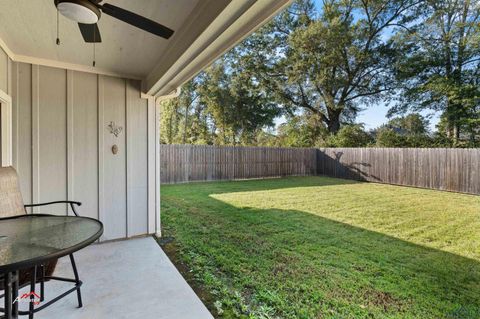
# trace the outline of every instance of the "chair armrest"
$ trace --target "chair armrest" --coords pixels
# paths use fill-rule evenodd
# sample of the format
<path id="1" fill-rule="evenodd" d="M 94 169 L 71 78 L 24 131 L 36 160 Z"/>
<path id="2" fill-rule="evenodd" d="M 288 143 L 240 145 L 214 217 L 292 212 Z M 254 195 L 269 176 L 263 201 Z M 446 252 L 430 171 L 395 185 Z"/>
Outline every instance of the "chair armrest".
<path id="1" fill-rule="evenodd" d="M 83 204 L 81 202 L 71 201 L 66 200 L 64 201 L 56 201 L 43 203 L 31 204 L 27 204 L 23 206 L 27 207 L 31 207 L 44 206 L 49 205 L 62 203 L 66 203 L 71 205 L 74 204 L 80 206 Z"/>
<path id="2" fill-rule="evenodd" d="M 65 201 L 57 201 L 42 203 L 32 204 L 28 204 L 24 205 L 25 208 L 30 207 L 36 207 L 49 205 L 56 204 L 65 203 L 70 205 L 72 209 L 72 210 L 76 216 L 79 216 L 76 211 L 74 205 L 81 206 L 82 204 L 81 202 L 64 200 Z"/>

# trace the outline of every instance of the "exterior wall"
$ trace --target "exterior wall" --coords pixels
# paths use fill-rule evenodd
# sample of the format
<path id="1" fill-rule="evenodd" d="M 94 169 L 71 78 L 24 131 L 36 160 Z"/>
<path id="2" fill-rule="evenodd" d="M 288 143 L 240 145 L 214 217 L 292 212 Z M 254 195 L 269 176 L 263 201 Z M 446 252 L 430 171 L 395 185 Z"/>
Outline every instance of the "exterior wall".
<path id="1" fill-rule="evenodd" d="M 155 232 L 155 206 L 149 204 L 150 185 L 156 185 L 150 181 L 155 178 L 155 157 L 149 151 L 155 144 L 155 137 L 148 133 L 150 128 L 155 126 L 155 114 L 150 109 L 155 107 L 151 100 L 141 98 L 141 83 L 137 81 L 43 66 L 13 62 L 11 66 L 11 73 L 13 109 L 13 164 L 20 176 L 22 193 L 26 204 L 67 199 L 81 201 L 80 214 L 98 219 L 104 223 L 105 230 L 102 240 L 130 237 Z M 35 212 L 62 214 L 70 213 L 65 205 L 38 208 Z M 117 138 L 108 130 L 108 124 L 112 121 L 123 129 Z M 111 153 L 113 144 L 118 145 L 118 154 Z"/>

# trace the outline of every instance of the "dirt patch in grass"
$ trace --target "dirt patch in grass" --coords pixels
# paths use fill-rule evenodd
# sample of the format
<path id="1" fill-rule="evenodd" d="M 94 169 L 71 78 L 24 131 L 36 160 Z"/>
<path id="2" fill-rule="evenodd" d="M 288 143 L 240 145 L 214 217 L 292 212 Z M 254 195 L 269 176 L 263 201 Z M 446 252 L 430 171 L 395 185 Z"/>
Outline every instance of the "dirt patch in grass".
<path id="1" fill-rule="evenodd" d="M 373 306 L 382 308 L 386 312 L 394 311 L 397 312 L 402 312 L 404 307 L 404 303 L 402 300 L 395 298 L 391 293 L 374 290 L 367 290 L 364 295 L 364 297 L 368 302 L 368 304 Z"/>

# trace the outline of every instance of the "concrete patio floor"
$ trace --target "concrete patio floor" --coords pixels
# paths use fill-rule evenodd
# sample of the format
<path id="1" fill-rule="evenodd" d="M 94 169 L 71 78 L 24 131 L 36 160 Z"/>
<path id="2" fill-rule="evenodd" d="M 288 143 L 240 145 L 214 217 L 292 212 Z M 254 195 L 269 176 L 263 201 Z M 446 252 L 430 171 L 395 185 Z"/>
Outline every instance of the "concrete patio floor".
<path id="1" fill-rule="evenodd" d="M 180 274 L 153 238 L 147 237 L 92 245 L 74 254 L 80 276 L 83 282 L 82 290 L 83 308 L 77 308 L 76 293 L 72 294 L 36 314 L 35 319 L 91 319 L 130 318 L 206 319 L 213 318 L 209 312 Z M 57 282 L 47 282 L 46 287 L 46 301 L 68 288 L 68 284 Z M 74 277 L 68 257 L 61 258 L 54 275 Z M 20 308 L 25 309 L 26 303 Z"/>

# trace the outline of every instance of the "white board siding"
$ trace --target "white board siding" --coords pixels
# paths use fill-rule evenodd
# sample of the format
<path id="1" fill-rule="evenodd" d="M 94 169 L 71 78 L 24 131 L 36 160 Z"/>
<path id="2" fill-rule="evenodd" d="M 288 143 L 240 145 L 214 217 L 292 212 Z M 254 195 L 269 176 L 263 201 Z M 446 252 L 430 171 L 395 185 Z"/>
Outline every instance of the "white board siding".
<path id="1" fill-rule="evenodd" d="M 142 234 L 148 227 L 148 215 L 144 213 L 141 217 L 136 214 L 137 211 L 148 211 L 148 139 L 144 138 L 148 135 L 148 99 L 139 99 L 140 83 L 135 81 L 127 81 L 127 123 L 126 127 L 127 145 L 127 212 L 128 226 L 127 231 L 129 237 Z"/>
<path id="2" fill-rule="evenodd" d="M 32 65 L 24 64 L 13 63 L 13 69 L 12 80 L 13 84 L 12 99 L 12 108 L 13 112 L 12 117 L 13 137 L 13 164 L 17 171 L 20 177 L 20 186 L 23 199 L 25 203 L 32 203 L 32 121 Z"/>
<path id="3" fill-rule="evenodd" d="M 14 151 L 13 162 L 20 176 L 23 197 L 26 203 L 68 199 L 81 201 L 83 205 L 78 209 L 81 215 L 100 219 L 104 223 L 105 231 L 102 240 L 107 240 L 152 233 L 148 226 L 148 216 L 148 150 L 147 99 L 141 99 L 139 82 L 100 75 L 20 63 L 12 63 L 13 131 Z M 56 207 L 41 209 L 42 213 L 67 214 L 67 209 L 62 204 Z M 118 137 L 112 136 L 107 127 L 111 120 L 124 129 Z M 111 147 L 118 144 L 118 154 L 112 154 Z"/>
<path id="4" fill-rule="evenodd" d="M 127 232 L 126 207 L 126 143 L 125 139 L 126 95 L 126 84 L 124 79 L 106 77 L 102 76 L 104 89 L 104 123 L 102 132 L 104 145 L 103 151 L 104 169 L 104 215 L 105 227 L 103 237 L 107 240 L 126 236 Z M 112 121 L 123 129 L 117 138 L 108 131 L 107 125 Z M 118 153 L 113 155 L 112 151 L 112 145 L 118 145 Z"/>
<path id="5" fill-rule="evenodd" d="M 98 213 L 98 126 L 98 91 L 98 76 L 93 74 L 72 71 L 73 75 L 72 91 L 72 113 L 71 120 L 72 124 L 71 133 L 72 152 L 70 169 L 72 173 L 70 175 L 71 180 L 69 184 L 70 198 L 77 200 L 83 203 L 81 209 L 82 215 L 94 218 L 99 218 Z"/>
<path id="6" fill-rule="evenodd" d="M 66 70 L 51 68 L 39 66 L 38 77 L 33 78 L 33 86 L 38 88 L 38 96 L 34 96 L 33 99 L 38 101 L 38 109 L 33 121 L 38 123 L 37 131 L 32 132 L 39 137 L 33 141 L 38 143 L 38 147 L 33 148 L 38 151 L 37 155 L 38 161 L 37 172 L 34 171 L 34 176 L 38 178 L 38 188 L 36 191 L 38 195 L 38 202 L 48 202 L 67 198 L 67 136 L 66 132 L 67 126 L 66 119 L 67 121 L 67 85 Z M 42 213 L 66 215 L 66 204 L 58 204 L 47 207 L 41 207 L 38 211 Z"/>
<path id="7" fill-rule="evenodd" d="M 156 160 L 157 156 L 156 152 L 158 143 L 157 137 L 159 137 L 159 134 L 156 129 L 158 125 L 156 123 L 160 121 L 157 118 L 157 109 L 154 97 L 148 97 L 147 103 L 148 139 L 148 178 L 148 233 L 156 233 L 156 204 L 157 192 L 160 193 L 160 190 L 156 188 Z"/>

